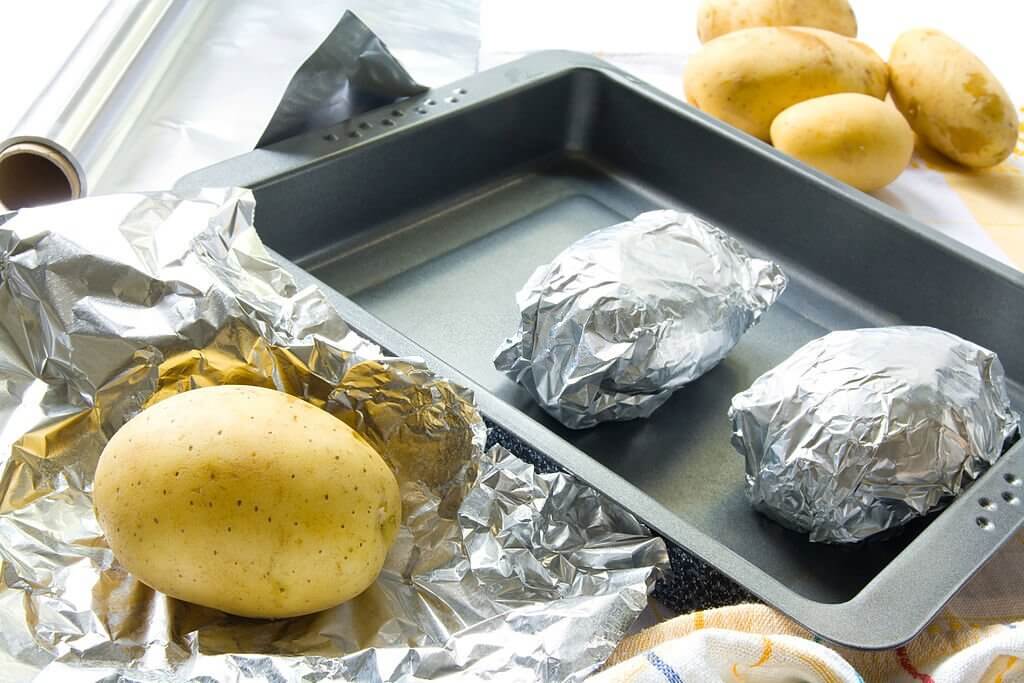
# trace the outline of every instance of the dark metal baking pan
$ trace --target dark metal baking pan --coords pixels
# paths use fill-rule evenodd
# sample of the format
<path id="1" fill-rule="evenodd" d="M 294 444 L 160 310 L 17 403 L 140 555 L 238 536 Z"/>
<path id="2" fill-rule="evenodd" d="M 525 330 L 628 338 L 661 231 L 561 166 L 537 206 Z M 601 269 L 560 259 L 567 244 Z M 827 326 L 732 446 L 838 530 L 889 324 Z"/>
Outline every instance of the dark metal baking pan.
<path id="1" fill-rule="evenodd" d="M 531 56 L 380 111 L 231 160 L 189 176 L 179 187 L 239 184 L 255 189 L 259 232 L 271 247 L 325 284 L 352 325 L 394 352 L 424 355 L 442 370 L 474 387 L 485 416 L 631 509 L 669 540 L 699 557 L 826 639 L 858 648 L 891 648 L 913 637 L 1022 522 L 1024 506 L 1005 502 L 1023 496 L 1024 445 L 1018 444 L 948 509 L 890 539 L 849 548 L 812 544 L 752 511 L 743 494 L 743 462 L 730 446 L 726 411 L 731 397 L 802 344 L 833 329 L 899 323 L 935 325 L 996 350 L 1004 361 L 1016 407 L 1024 404 L 1024 276 L 936 233 L 868 196 L 841 185 L 592 57 L 553 51 Z M 537 410 L 523 391 L 491 367 L 492 352 L 517 323 L 514 294 L 536 266 L 591 230 L 664 206 L 693 211 L 736 235 L 754 252 L 777 260 L 792 278 L 788 291 L 720 366 L 678 393 L 649 419 L 572 432 Z"/>

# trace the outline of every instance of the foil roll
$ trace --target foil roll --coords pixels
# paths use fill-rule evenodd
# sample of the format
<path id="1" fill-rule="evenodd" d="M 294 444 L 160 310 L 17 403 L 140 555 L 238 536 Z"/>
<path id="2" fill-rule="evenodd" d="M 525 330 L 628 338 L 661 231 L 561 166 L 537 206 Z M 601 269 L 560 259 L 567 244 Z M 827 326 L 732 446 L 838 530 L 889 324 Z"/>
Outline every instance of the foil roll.
<path id="1" fill-rule="evenodd" d="M 213 3 L 184 0 L 109 0 L 60 68 L 0 139 L 0 205 L 15 209 L 92 195 L 172 186 L 183 175 L 292 135 L 330 125 L 424 90 L 383 43 L 357 16 L 382 31 L 400 59 L 421 78 L 439 85 L 476 71 L 479 4 L 477 0 L 439 0 L 416 4 L 359 0 L 330 0 L 286 6 L 275 0 L 219 0 Z"/>
<path id="2" fill-rule="evenodd" d="M 578 681 L 602 662 L 645 605 L 648 589 L 667 563 L 665 546 L 624 509 L 567 474 L 541 475 L 500 447 L 484 452 L 485 429 L 468 390 L 444 380 L 415 358 L 390 358 L 350 329 L 316 288 L 299 289 L 267 253 L 253 228 L 254 202 L 248 190 L 225 189 L 180 196 L 168 193 L 101 196 L 0 216 L 0 634 L 0 679 L 51 681 L 150 680 L 314 680 L 401 681 L 463 676 L 532 680 L 550 675 Z M 92 478 L 101 449 L 116 430 L 145 407 L 181 391 L 223 383 L 262 385 L 299 396 L 345 420 L 390 456 L 403 486 L 404 521 L 380 577 L 358 598 L 317 614 L 272 621 L 245 619 L 169 598 L 140 583 L 120 566 L 103 539 L 91 502 Z"/>
<path id="3" fill-rule="evenodd" d="M 542 408 L 568 427 L 579 430 L 606 421 L 620 421 L 646 417 L 666 401 L 672 393 L 717 365 L 783 292 L 787 281 L 781 269 L 772 262 L 750 257 L 738 241 L 694 215 L 670 210 L 644 212 L 633 220 L 600 229 L 575 242 L 546 265 L 537 268 L 515 298 L 521 316 L 517 330 L 497 350 L 493 365 L 527 390 Z"/>
<path id="4" fill-rule="evenodd" d="M 199 3 L 164 0 L 145 2 L 110 0 L 55 75 L 0 143 L 0 206 L 14 209 L 76 198 L 92 193 L 109 165 L 115 161 L 117 149 L 125 142 L 136 118 L 166 78 L 189 36 L 201 23 L 203 8 Z"/>
<path id="5" fill-rule="evenodd" d="M 995 353 L 949 333 L 928 327 L 898 326 L 833 332 L 807 344 L 733 398 L 729 414 L 733 429 L 733 446 L 745 457 L 747 494 L 756 509 L 819 542 L 853 543 L 901 526 L 947 504 L 1001 455 L 1010 440 L 1019 433 L 1019 416 L 1010 406 L 1003 368 Z"/>

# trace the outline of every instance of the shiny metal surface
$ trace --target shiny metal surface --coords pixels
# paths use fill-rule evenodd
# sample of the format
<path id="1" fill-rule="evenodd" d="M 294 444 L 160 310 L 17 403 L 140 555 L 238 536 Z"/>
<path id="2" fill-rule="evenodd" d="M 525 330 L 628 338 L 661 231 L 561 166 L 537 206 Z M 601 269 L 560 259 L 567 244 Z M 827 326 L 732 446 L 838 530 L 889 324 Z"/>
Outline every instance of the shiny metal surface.
<path id="1" fill-rule="evenodd" d="M 717 365 L 785 289 L 786 277 L 772 262 L 749 257 L 738 241 L 694 215 L 668 210 L 643 213 L 634 219 L 598 230 L 573 243 L 546 265 L 539 266 L 515 296 L 521 319 L 516 333 L 499 347 L 493 366 L 527 389 L 541 407 L 570 428 L 581 429 L 606 421 L 621 421 L 647 417 L 676 391 Z"/>
<path id="2" fill-rule="evenodd" d="M 51 149 L 71 165 L 75 178 L 73 198 L 88 194 L 106 169 L 149 99 L 164 80 L 165 74 L 203 13 L 205 4 L 183 2 L 179 0 L 113 0 L 102 12 L 62 67 L 0 146 L 0 150 L 18 143 L 31 142 Z"/>
<path id="3" fill-rule="evenodd" d="M 6 162 L 5 149 L 55 166 L 62 174 L 31 173 L 34 183 L 50 185 L 51 194 L 39 198 L 31 192 L 47 188 L 25 187 L 24 174 L 0 173 L 0 200 L 12 208 L 91 194 L 169 188 L 182 174 L 299 131 L 329 124 L 421 90 L 384 46 L 384 42 L 353 16 L 341 18 L 350 9 L 391 42 L 410 70 L 426 82 L 446 82 L 476 69 L 478 0 L 441 0 L 415 4 L 352 0 L 316 0 L 299 6 L 267 0 L 221 0 L 212 3 L 183 0 L 111 0 L 54 78 L 0 145 L 0 171 Z"/>
<path id="4" fill-rule="evenodd" d="M 895 326 L 833 332 L 806 345 L 733 398 L 729 414 L 734 429 L 733 446 L 745 457 L 747 495 L 756 508 L 785 525 L 808 534 L 811 541 L 852 543 L 900 526 L 945 505 L 1001 456 L 1010 438 L 1018 435 L 1019 417 L 1010 406 L 1003 367 L 994 353 L 946 332 L 928 327 Z"/>
<path id="5" fill-rule="evenodd" d="M 18 212 L 0 224 L 0 634 L 0 676 L 45 681 L 144 680 L 292 680 L 305 677 L 379 681 L 420 680 L 456 675 L 579 680 L 602 662 L 645 604 L 649 588 L 666 564 L 666 547 L 629 512 L 568 474 L 540 474 L 498 446 L 484 453 L 485 429 L 468 391 L 436 375 L 416 358 L 390 358 L 349 328 L 318 288 L 298 286 L 269 256 L 253 228 L 254 203 L 248 190 L 227 189 L 175 194 L 108 195 Z M 295 394 L 341 417 L 387 455 L 402 485 L 404 523 L 378 581 L 358 598 L 322 613 L 276 621 L 241 619 L 156 594 L 123 570 L 105 544 L 89 498 L 98 455 L 114 431 L 141 410 L 171 393 L 222 383 L 256 384 Z"/>
<path id="6" fill-rule="evenodd" d="M 318 130 L 405 97 L 425 92 L 426 88 L 415 81 L 375 34 L 351 12 L 347 12 L 319 47 L 302 65 L 289 83 L 275 112 L 257 144 L 262 147 L 311 130 Z"/>

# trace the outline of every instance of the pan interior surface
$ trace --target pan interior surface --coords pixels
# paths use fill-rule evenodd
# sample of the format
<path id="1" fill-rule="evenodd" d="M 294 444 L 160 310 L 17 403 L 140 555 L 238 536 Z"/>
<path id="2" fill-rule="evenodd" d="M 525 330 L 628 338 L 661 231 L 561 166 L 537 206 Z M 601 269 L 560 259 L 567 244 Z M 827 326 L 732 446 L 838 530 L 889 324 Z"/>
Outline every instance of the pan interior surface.
<path id="1" fill-rule="evenodd" d="M 842 602 L 852 597 L 904 547 L 910 536 L 857 549 L 814 545 L 752 511 L 743 491 L 743 460 L 730 446 L 730 426 L 726 415 L 731 397 L 804 343 L 833 329 L 879 324 L 858 308 L 828 301 L 809 284 L 794 276 L 786 293 L 719 366 L 694 383 L 680 390 L 649 419 L 607 424 L 580 431 L 565 428 L 534 405 L 527 393 L 492 367 L 491 359 L 500 341 L 515 330 L 518 319 L 514 296 L 533 270 L 587 232 L 630 218 L 641 211 L 668 206 L 686 210 L 693 208 L 645 193 L 638 184 L 604 171 L 583 158 L 551 161 L 479 192 L 474 199 L 460 201 L 457 208 L 414 217 L 404 226 L 391 226 L 365 243 L 351 242 L 305 266 L 311 273 L 602 463 L 702 531 L 808 598 L 823 602 Z M 828 307 L 827 319 L 813 315 Z"/>
<path id="2" fill-rule="evenodd" d="M 832 330 L 891 324 L 932 325 L 997 351 L 1006 370 L 1012 400 L 1018 411 L 1024 403 L 1024 309 L 1024 278 L 856 193 L 782 157 L 758 141 L 720 125 L 616 71 L 572 65 L 585 57 L 549 52 L 462 81 L 457 97 L 436 90 L 398 105 L 403 115 L 377 112 L 207 169 L 188 180 L 193 187 L 245 183 L 257 194 L 259 233 L 269 246 L 348 298 L 395 331 L 377 330 L 383 346 L 394 331 L 536 421 L 515 419 L 521 439 L 548 442 L 547 455 L 564 466 L 573 462 L 640 516 L 660 519 L 661 531 L 827 637 L 860 647 L 891 647 L 913 636 L 1020 521 L 1008 507 L 992 532 L 978 527 L 972 495 L 944 514 L 918 521 L 895 536 L 844 548 L 813 543 L 752 511 L 745 497 L 743 463 L 731 446 L 727 410 L 732 396 L 805 343 Z M 525 392 L 492 367 L 494 350 L 517 326 L 516 292 L 534 270 L 585 234 L 658 207 L 691 211 L 734 235 L 755 255 L 774 259 L 790 277 L 789 289 L 719 366 L 677 393 L 649 419 L 569 431 L 538 409 Z M 975 485 L 996 497 L 1005 472 L 991 472 Z M 585 454 L 551 442 L 540 424 Z M 842 610 L 858 619 L 835 620 Z"/>

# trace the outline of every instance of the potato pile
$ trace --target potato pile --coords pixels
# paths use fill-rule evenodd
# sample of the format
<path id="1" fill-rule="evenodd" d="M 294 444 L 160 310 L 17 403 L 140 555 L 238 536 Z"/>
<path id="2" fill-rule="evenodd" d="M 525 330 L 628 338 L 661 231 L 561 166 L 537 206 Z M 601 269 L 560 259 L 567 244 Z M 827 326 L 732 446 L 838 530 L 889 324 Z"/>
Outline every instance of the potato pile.
<path id="1" fill-rule="evenodd" d="M 854 39 L 858 24 L 847 0 L 704 0 L 698 15 L 698 34 L 705 45 L 687 64 L 683 81 L 688 101 L 696 107 L 861 190 L 874 191 L 893 181 L 911 160 L 915 132 L 921 140 L 956 162 L 975 168 L 996 165 L 1013 153 L 1018 131 L 1018 115 L 1003 86 L 975 55 L 938 30 L 922 29 L 905 32 L 894 43 L 888 65 L 868 46 Z"/>
<path id="2" fill-rule="evenodd" d="M 378 453 L 346 424 L 302 399 L 269 389 L 247 386 L 215 386 L 188 391 L 164 400 L 143 411 L 118 430 L 101 454 L 94 481 L 94 502 L 100 526 L 117 560 L 140 581 L 170 596 L 246 617 L 279 618 L 316 612 L 353 598 L 375 582 L 400 525 L 401 501 L 397 480 Z"/>

